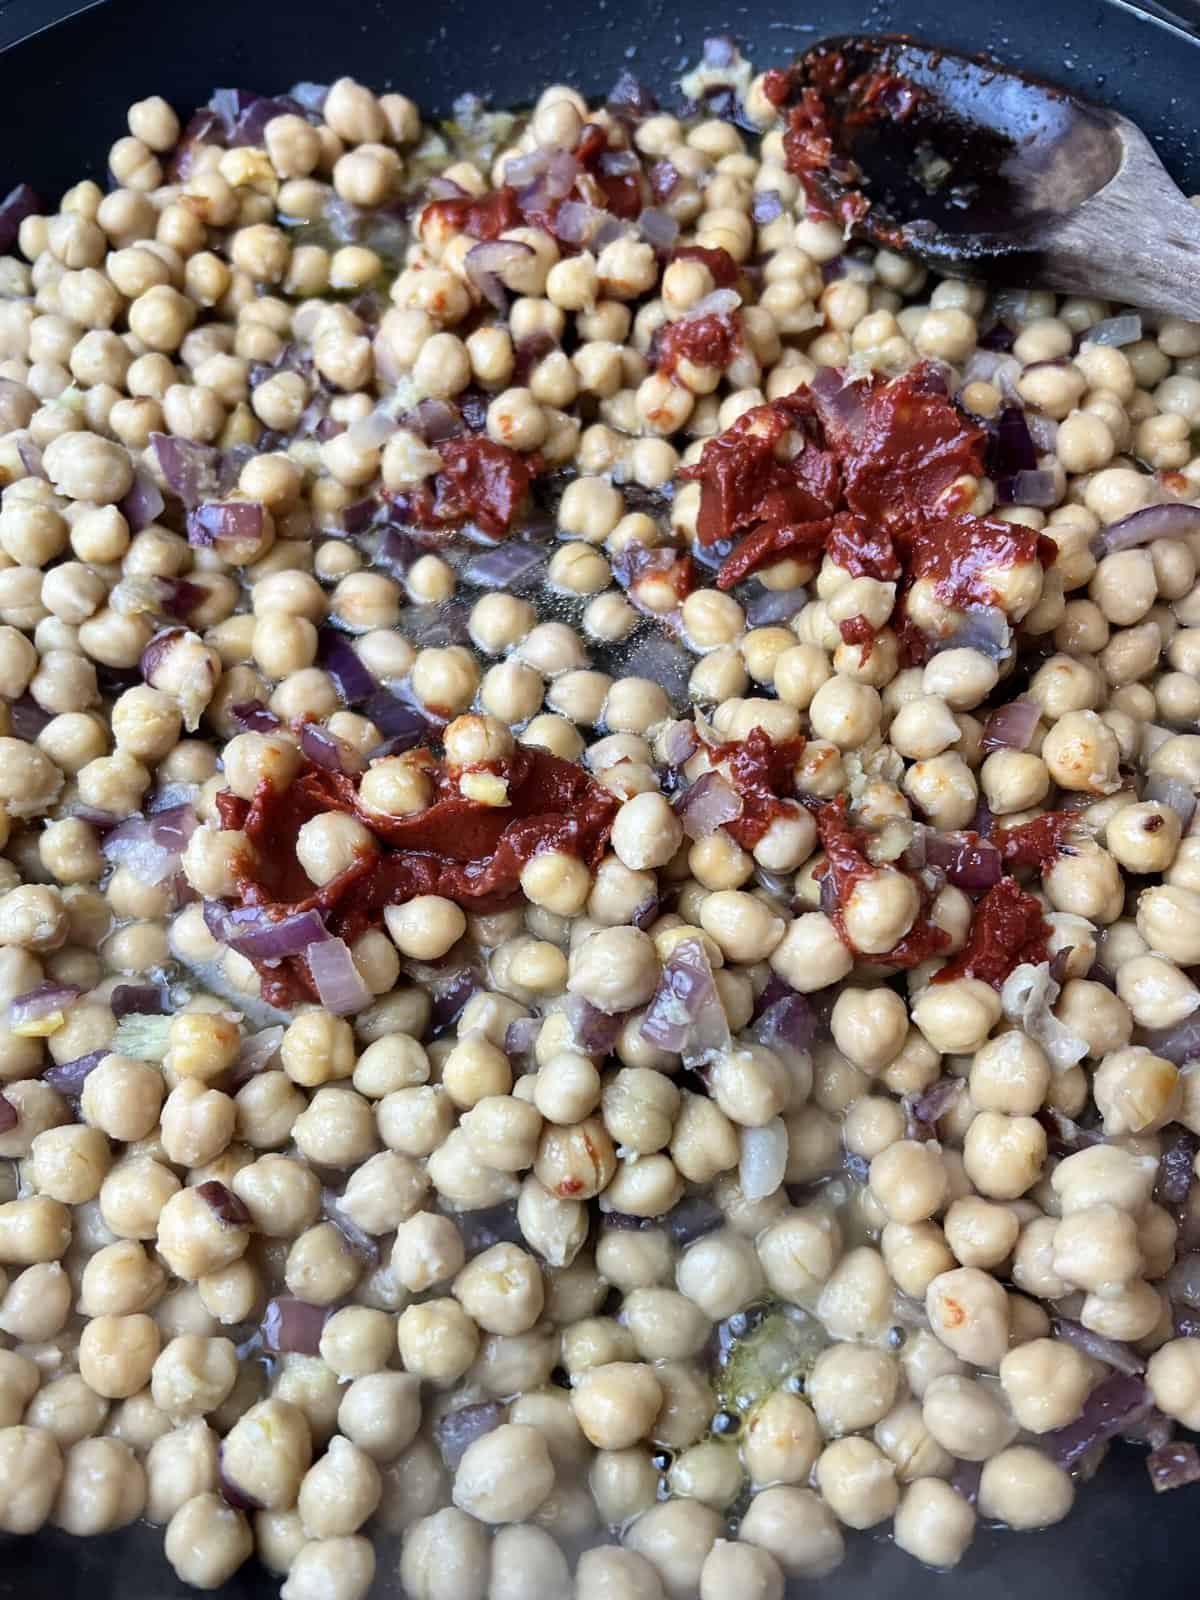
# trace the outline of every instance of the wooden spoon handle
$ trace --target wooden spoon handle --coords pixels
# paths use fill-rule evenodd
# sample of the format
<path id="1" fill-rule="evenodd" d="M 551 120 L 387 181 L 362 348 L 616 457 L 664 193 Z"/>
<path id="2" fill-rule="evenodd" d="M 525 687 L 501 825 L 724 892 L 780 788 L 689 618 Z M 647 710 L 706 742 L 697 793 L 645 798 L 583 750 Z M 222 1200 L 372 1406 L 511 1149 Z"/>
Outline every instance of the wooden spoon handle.
<path id="1" fill-rule="evenodd" d="M 1200 321 L 1200 210 L 1186 199 L 1167 174 L 1148 140 L 1136 126 L 1122 118 L 1118 119 L 1124 158 L 1115 176 L 1103 189 L 1065 216 L 1046 224 L 1038 239 L 1048 278 L 1061 288 L 1139 306 Z"/>

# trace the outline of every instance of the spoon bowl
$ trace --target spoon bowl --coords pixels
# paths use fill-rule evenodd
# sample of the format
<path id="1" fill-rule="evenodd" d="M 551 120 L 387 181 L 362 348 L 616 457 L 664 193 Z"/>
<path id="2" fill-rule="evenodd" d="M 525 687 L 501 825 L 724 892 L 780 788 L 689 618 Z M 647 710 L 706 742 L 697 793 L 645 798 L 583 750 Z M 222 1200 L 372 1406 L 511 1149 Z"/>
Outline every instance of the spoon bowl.
<path id="1" fill-rule="evenodd" d="M 808 188 L 834 215 L 852 220 L 855 232 L 887 247 L 912 251 L 936 269 L 1011 284 L 1041 284 L 1200 318 L 1200 214 L 1175 187 L 1145 136 L 1127 118 L 1079 99 L 1060 87 L 1000 66 L 986 57 L 962 54 L 897 36 L 846 36 L 825 40 L 800 59 L 794 77 L 820 95 L 834 156 L 807 173 Z"/>

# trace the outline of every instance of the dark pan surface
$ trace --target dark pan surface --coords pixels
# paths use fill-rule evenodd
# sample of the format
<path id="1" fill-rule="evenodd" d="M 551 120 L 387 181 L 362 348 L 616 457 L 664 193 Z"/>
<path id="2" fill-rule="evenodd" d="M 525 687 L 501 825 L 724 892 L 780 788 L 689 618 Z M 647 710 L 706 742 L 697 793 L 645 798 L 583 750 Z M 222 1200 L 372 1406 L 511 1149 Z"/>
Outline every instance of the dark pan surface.
<path id="1" fill-rule="evenodd" d="M 184 112 L 223 83 L 272 93 L 300 79 L 328 80 L 344 72 L 410 93 L 427 109 L 445 110 L 462 91 L 488 94 L 497 105 L 521 103 L 550 81 L 569 80 L 588 92 L 603 91 L 626 66 L 662 92 L 696 56 L 707 33 L 732 33 L 760 66 L 782 62 L 824 35 L 855 31 L 901 31 L 962 49 L 983 50 L 1119 108 L 1149 132 L 1174 175 L 1189 193 L 1200 189 L 1200 0 L 1145 0 L 1146 17 L 1119 0 L 826 0 L 809 8 L 771 0 L 607 0 L 452 0 L 451 5 L 414 7 L 409 0 L 282 0 L 275 6 L 243 0 L 107 0 L 48 27 L 72 8 L 61 0 L 0 0 L 0 191 L 26 178 L 49 197 L 87 173 L 103 181 L 103 156 L 133 99 L 160 92 Z M 1200 1489 L 1155 1498 L 1143 1468 L 1144 1452 L 1119 1445 L 1066 1522 L 1044 1533 L 1010 1536 L 981 1531 L 961 1567 L 952 1575 L 930 1573 L 894 1550 L 885 1536 L 852 1536 L 846 1564 L 818 1587 L 831 1600 L 958 1600 L 1183 1600 L 1200 1592 Z M 177 1583 L 161 1552 L 161 1535 L 136 1531 L 86 1541 L 51 1532 L 32 1542 L 0 1538 L 0 1597 L 24 1600 L 176 1600 L 196 1593 Z M 278 1593 L 278 1580 L 250 1566 L 223 1593 L 235 1600 L 264 1600 Z M 398 1596 L 394 1551 L 384 1551 L 372 1597 Z"/>

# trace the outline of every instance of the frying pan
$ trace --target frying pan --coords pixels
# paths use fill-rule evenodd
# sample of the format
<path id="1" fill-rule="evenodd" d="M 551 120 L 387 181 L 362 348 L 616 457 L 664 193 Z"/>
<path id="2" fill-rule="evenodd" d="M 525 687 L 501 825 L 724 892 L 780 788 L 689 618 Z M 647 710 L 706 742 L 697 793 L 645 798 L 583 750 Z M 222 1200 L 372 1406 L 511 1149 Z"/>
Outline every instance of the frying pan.
<path id="1" fill-rule="evenodd" d="M 530 0 L 425 0 L 419 7 L 369 0 L 106 0 L 65 16 L 62 0 L 0 0 L 0 194 L 23 178 L 50 198 L 86 174 L 104 182 L 104 155 L 133 99 L 160 92 L 185 113 L 221 84 L 274 93 L 302 79 L 327 81 L 343 73 L 410 93 L 428 111 L 443 111 L 465 90 L 488 94 L 495 105 L 521 104 L 550 82 L 567 81 L 592 94 L 606 90 L 624 66 L 664 93 L 711 33 L 735 34 L 757 66 L 778 64 L 827 33 L 901 31 L 963 49 L 983 50 L 1115 106 L 1146 130 L 1185 192 L 1200 191 L 1200 0 L 1143 0 L 1139 10 L 1119 0 L 823 0 L 809 9 L 774 0 Z M 845 1565 L 820 1585 L 830 1600 L 959 1600 L 1134 1600 L 1178 1600 L 1196 1594 L 1200 1569 L 1200 1487 L 1154 1498 L 1143 1466 L 1144 1452 L 1118 1445 L 1065 1522 L 1040 1534 L 980 1533 L 955 1574 L 933 1574 L 899 1553 L 884 1535 L 852 1536 Z M 173 1600 L 196 1594 L 176 1581 L 162 1554 L 161 1535 L 137 1530 L 80 1541 L 49 1530 L 31 1542 L 0 1538 L 0 1596 L 36 1600 Z M 263 1600 L 278 1593 L 278 1580 L 251 1564 L 222 1592 L 231 1600 Z M 394 1554 L 382 1549 L 373 1599 L 399 1595 Z"/>

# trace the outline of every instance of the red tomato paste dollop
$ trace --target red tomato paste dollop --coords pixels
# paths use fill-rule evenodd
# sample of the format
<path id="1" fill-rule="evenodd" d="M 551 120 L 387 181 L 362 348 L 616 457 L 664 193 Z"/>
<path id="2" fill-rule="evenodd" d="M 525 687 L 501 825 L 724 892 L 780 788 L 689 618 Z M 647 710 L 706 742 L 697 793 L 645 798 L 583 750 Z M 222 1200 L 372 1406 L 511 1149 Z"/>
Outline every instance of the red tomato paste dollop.
<path id="1" fill-rule="evenodd" d="M 1052 930 L 1045 920 L 1041 903 L 1008 876 L 992 886 L 977 904 L 966 946 L 933 977 L 933 982 L 940 983 L 963 977 L 977 978 L 999 990 L 1016 966 L 1027 963 L 1040 964 L 1048 959 L 1048 941 Z"/>
<path id="2" fill-rule="evenodd" d="M 1040 560 L 1046 566 L 1054 559 L 1054 544 L 1035 530 L 995 518 L 971 515 L 946 503 L 946 493 L 958 478 L 983 476 L 986 434 L 954 407 L 935 368 L 922 362 L 891 382 L 876 375 L 852 383 L 826 372 L 818 384 L 751 410 L 706 445 L 699 462 L 680 474 L 701 484 L 697 537 L 706 546 L 743 534 L 718 571 L 717 583 L 723 590 L 784 557 L 811 564 L 825 554 L 852 574 L 901 585 L 894 623 L 906 661 L 920 658 L 924 647 L 915 629 L 907 626 L 903 598 L 914 582 L 925 579 L 943 604 L 962 610 L 999 604 L 989 573 Z"/>
<path id="3" fill-rule="evenodd" d="M 827 861 L 819 872 L 821 880 L 832 879 L 835 904 L 828 913 L 842 942 L 858 955 L 846 929 L 844 911 L 856 886 L 881 870 L 866 854 L 867 835 L 848 820 L 846 796 L 842 795 L 817 807 L 814 816 Z M 875 964 L 911 968 L 939 953 L 949 942 L 949 934 L 928 919 L 933 893 L 918 875 L 909 873 L 921 896 L 919 910 L 910 930 L 889 952 L 868 957 Z"/>
<path id="4" fill-rule="evenodd" d="M 721 766 L 744 804 L 741 816 L 724 824 L 724 831 L 745 849 L 752 850 L 761 840 L 777 817 L 789 815 L 795 810 L 797 802 L 790 798 L 794 790 L 794 769 L 805 748 L 806 740 L 799 736 L 773 743 L 764 729 L 755 726 L 744 740 L 729 742 L 711 747 L 708 752 L 711 764 Z"/>
<path id="5" fill-rule="evenodd" d="M 381 922 L 384 909 L 422 895 L 437 894 L 479 914 L 505 909 L 519 899 L 521 869 L 534 855 L 551 849 L 577 856 L 594 868 L 601 860 L 619 802 L 577 766 L 534 748 L 518 747 L 511 757 L 486 769 L 508 780 L 509 805 L 489 806 L 462 796 L 458 785 L 461 769 L 451 769 L 427 752 L 412 752 L 434 781 L 436 799 L 423 813 L 393 818 L 369 811 L 359 800 L 357 778 L 308 765 L 286 789 L 277 791 L 264 781 L 250 803 L 227 790 L 216 796 L 222 827 L 244 830 L 257 853 L 237 864 L 240 905 L 264 907 L 273 921 L 309 908 L 321 911 L 331 934 L 350 942 Z M 367 851 L 345 872 L 321 889 L 313 886 L 296 856 L 295 843 L 300 828 L 313 817 L 330 812 L 352 813 L 375 835 L 378 851 Z M 303 957 L 292 955 L 273 967 L 258 965 L 266 1000 L 283 1007 L 316 996 Z"/>
<path id="6" fill-rule="evenodd" d="M 484 436 L 465 436 L 444 441 L 436 447 L 444 465 L 432 478 L 432 486 L 392 498 L 404 518 L 428 529 L 454 529 L 471 520 L 488 535 L 498 538 L 508 533 L 525 505 L 532 478 L 542 466 L 541 457 L 523 455 Z"/>
<path id="7" fill-rule="evenodd" d="M 740 321 L 736 314 L 714 312 L 691 317 L 684 317 L 664 325 L 655 335 L 654 346 L 656 369 L 659 373 L 673 377 L 680 361 L 685 359 L 697 366 L 726 369 L 742 340 Z"/>
<path id="8" fill-rule="evenodd" d="M 1034 867 L 1043 873 L 1064 849 L 1066 839 L 1078 819 L 1070 812 L 1052 811 L 1010 828 L 993 830 L 991 840 L 1000 850 L 1004 861 L 1011 867 Z"/>

